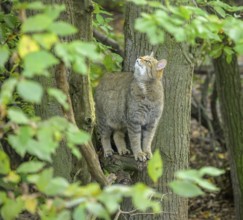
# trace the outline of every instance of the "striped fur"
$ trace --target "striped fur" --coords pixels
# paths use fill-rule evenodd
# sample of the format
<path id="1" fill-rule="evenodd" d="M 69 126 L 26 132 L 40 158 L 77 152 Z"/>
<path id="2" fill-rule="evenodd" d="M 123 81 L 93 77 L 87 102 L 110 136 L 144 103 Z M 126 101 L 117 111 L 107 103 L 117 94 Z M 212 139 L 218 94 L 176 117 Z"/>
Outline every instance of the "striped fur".
<path id="1" fill-rule="evenodd" d="M 122 155 L 130 153 L 124 138 L 127 131 L 128 133 L 130 143 L 133 154 L 136 160 L 144 161 L 152 157 L 151 145 L 157 125 L 162 114 L 164 102 L 164 96 L 162 82 L 163 71 L 166 65 L 166 60 L 162 60 L 158 61 L 150 55 L 141 57 L 136 60 L 134 73 L 126 72 L 107 74 L 103 77 L 96 89 L 95 96 L 97 122 L 105 157 L 112 155 L 113 151 L 111 145 L 111 141 L 112 134 L 119 154 Z"/>

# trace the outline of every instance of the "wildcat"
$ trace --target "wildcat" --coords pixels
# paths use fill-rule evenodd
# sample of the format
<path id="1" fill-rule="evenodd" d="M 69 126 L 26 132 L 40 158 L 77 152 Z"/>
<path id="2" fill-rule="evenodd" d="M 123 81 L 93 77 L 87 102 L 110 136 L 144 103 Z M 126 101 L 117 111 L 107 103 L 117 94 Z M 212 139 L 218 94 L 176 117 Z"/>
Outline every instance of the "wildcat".
<path id="1" fill-rule="evenodd" d="M 162 81 L 163 71 L 167 63 L 168 62 L 164 59 L 157 61 L 152 55 L 139 57 L 136 61 L 134 73 L 129 72 L 125 72 L 110 74 L 106 74 L 101 80 L 96 89 L 95 95 L 96 111 L 98 130 L 101 136 L 101 141 L 105 157 L 111 156 L 113 154 L 113 150 L 111 146 L 111 139 L 112 135 L 119 154 L 122 155 L 130 153 L 126 145 L 125 138 L 125 134 L 127 131 L 131 147 L 135 160 L 144 161 L 152 157 L 151 145 L 156 129 L 158 123 L 162 113 L 164 105 L 164 95 Z"/>

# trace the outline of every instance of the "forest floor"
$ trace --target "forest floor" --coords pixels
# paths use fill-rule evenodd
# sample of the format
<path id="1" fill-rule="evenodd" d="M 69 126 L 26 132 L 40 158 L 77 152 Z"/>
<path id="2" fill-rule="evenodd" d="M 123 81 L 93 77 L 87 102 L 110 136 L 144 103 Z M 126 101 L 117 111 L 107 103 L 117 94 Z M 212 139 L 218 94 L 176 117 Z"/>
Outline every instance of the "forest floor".
<path id="1" fill-rule="evenodd" d="M 209 137 L 207 130 L 203 129 L 195 120 L 191 120 L 191 134 L 190 157 L 190 168 L 198 169 L 204 166 L 212 166 L 226 170 L 225 173 L 217 178 L 209 179 L 221 189 L 216 193 L 206 192 L 205 196 L 197 197 L 189 200 L 189 220 L 235 220 L 233 200 L 233 194 L 231 186 L 228 159 L 228 155 L 224 149 L 220 148 L 218 143 L 213 141 L 212 137 Z"/>

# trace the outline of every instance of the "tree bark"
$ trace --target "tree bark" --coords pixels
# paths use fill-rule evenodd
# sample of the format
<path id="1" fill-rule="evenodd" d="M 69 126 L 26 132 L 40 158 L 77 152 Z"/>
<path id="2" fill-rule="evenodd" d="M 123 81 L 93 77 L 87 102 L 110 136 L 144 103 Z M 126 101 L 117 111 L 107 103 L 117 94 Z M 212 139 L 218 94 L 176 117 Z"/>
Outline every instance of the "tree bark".
<path id="1" fill-rule="evenodd" d="M 158 59 L 166 58 L 168 62 L 164 75 L 165 107 L 153 143 L 154 149 L 159 149 L 163 158 L 164 166 L 164 171 L 163 176 L 159 181 L 155 188 L 165 196 L 162 200 L 162 204 L 163 212 L 158 214 L 151 215 L 147 214 L 139 215 L 133 215 L 130 219 L 137 219 L 142 220 L 149 219 L 184 220 L 188 218 L 188 204 L 187 199 L 182 198 L 172 193 L 168 187 L 168 183 L 173 180 L 175 171 L 187 168 L 188 164 L 189 142 L 190 117 L 191 105 L 191 98 L 192 78 L 193 68 L 192 64 L 186 55 L 188 48 L 184 45 L 176 43 L 170 36 L 167 36 L 164 44 L 154 47 L 150 45 L 146 36 L 134 30 L 134 24 L 135 20 L 144 9 L 130 3 L 126 4 L 125 25 L 125 54 L 124 67 L 125 71 L 133 71 L 135 60 L 138 56 L 150 54 L 153 50 Z M 144 182 L 149 185 L 153 186 L 146 171 L 138 172 L 133 177 L 133 182 Z M 126 201 L 123 207 L 126 211 L 133 209 L 130 201 Z"/>
<path id="2" fill-rule="evenodd" d="M 223 125 L 226 140 L 226 144 L 230 154 L 231 175 L 233 186 L 234 196 L 236 211 L 236 216 L 237 220 L 243 219 L 243 168 L 242 170 L 243 164 L 243 97 L 242 93 L 240 73 L 236 55 L 234 55 L 231 63 L 227 65 L 226 57 L 223 55 L 213 61 L 216 75 L 216 80 L 219 98 L 224 126 Z"/>

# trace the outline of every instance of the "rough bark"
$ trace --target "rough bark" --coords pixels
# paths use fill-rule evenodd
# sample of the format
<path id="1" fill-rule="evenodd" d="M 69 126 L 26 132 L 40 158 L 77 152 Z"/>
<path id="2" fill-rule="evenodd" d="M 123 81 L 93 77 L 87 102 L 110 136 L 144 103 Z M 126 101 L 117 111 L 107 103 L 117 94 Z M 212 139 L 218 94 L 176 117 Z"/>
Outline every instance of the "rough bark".
<path id="1" fill-rule="evenodd" d="M 150 219 L 183 220 L 188 218 L 188 210 L 187 199 L 182 198 L 172 193 L 168 187 L 168 183 L 173 180 L 175 171 L 187 168 L 188 164 L 189 142 L 190 116 L 192 78 L 193 68 L 191 63 L 186 54 L 188 48 L 184 45 L 176 43 L 170 36 L 167 36 L 163 45 L 153 47 L 149 44 L 148 40 L 144 34 L 139 33 L 134 30 L 134 21 L 139 15 L 142 9 L 130 3 L 126 4 L 125 27 L 125 54 L 124 67 L 125 71 L 132 71 L 136 58 L 141 55 L 150 54 L 153 50 L 158 59 L 165 58 L 168 62 L 164 75 L 165 105 L 164 111 L 153 142 L 154 149 L 159 149 L 163 158 L 164 168 L 163 178 L 160 179 L 158 184 L 155 186 L 158 191 L 165 195 L 164 199 L 162 201 L 163 212 L 155 215 L 134 215 L 129 219 L 137 219 L 141 220 Z M 134 182 L 142 181 L 151 186 L 152 184 L 145 169 L 143 172 L 137 172 L 133 178 Z M 129 201 L 124 204 L 123 209 L 130 210 L 133 208 Z"/>
<path id="2" fill-rule="evenodd" d="M 241 81 L 238 64 L 237 63 L 237 57 L 234 55 L 231 64 L 227 64 L 226 59 L 224 55 L 223 55 L 213 61 L 216 75 L 216 80 L 219 98 L 224 126 L 223 125 L 226 140 L 226 144 L 230 154 L 231 175 L 233 186 L 234 196 L 236 211 L 236 216 L 237 220 L 243 219 L 243 168 L 242 170 L 243 164 L 243 97 L 241 85 Z"/>

